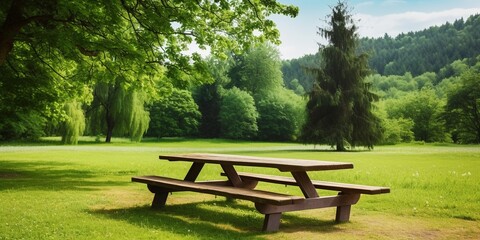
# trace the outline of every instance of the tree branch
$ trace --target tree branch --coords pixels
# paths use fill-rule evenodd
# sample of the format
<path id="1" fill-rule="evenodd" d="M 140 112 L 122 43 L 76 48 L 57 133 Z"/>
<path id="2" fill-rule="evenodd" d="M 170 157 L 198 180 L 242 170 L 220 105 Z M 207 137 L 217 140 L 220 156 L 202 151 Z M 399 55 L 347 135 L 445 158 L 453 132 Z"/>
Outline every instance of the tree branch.
<path id="1" fill-rule="evenodd" d="M 39 60 L 49 68 L 57 75 L 66 80 L 67 78 L 58 72 L 57 72 L 55 68 L 53 67 L 42 58 L 36 49 L 33 45 L 30 45 L 30 46 L 36 55 Z"/>

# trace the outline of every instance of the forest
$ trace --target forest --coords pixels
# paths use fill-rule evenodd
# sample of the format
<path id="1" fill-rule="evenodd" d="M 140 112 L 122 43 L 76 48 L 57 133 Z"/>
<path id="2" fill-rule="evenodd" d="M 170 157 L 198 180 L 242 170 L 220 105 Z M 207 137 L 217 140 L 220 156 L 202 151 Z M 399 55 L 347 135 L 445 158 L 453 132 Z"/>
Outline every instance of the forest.
<path id="1" fill-rule="evenodd" d="M 243 42 L 231 42 L 220 33 L 211 33 L 209 27 L 196 22 L 187 22 L 186 26 L 201 26 L 205 37 L 196 41 L 219 46 L 211 56 L 204 58 L 198 55 L 188 57 L 177 55 L 194 32 L 174 32 L 165 39 L 136 30 L 126 38 L 135 41 L 136 45 L 116 41 L 120 36 L 109 36 L 106 29 L 93 29 L 93 23 L 84 22 L 64 11 L 64 21 L 74 23 L 56 25 L 59 19 L 37 23 L 47 29 L 72 28 L 58 32 L 62 38 L 81 39 L 68 45 L 58 42 L 56 48 L 41 44 L 41 38 L 15 45 L 15 55 L 0 64 L 2 79 L 0 83 L 0 140 L 37 139 L 44 136 L 61 136 L 64 144 L 76 144 L 80 135 L 97 136 L 107 142 L 114 136 L 130 138 L 134 141 L 141 141 L 143 137 L 191 137 L 281 141 L 297 141 L 306 120 L 306 96 L 312 89 L 316 69 L 324 63 L 320 54 L 313 53 L 298 59 L 282 60 L 275 45 L 278 34 L 270 29 L 270 25 L 262 25 L 265 39 L 248 45 L 248 39 Z M 371 73 L 365 78 L 379 98 L 374 104 L 374 113 L 381 121 L 382 137 L 379 144 L 392 144 L 411 141 L 430 142 L 480 143 L 480 14 L 418 32 L 403 33 L 393 38 L 387 35 L 378 39 L 364 38 L 359 40 L 358 52 L 368 54 Z M 145 8 L 125 5 L 120 6 L 129 18 L 107 20 L 126 30 L 129 24 L 157 33 L 165 30 L 142 18 Z M 245 40 L 259 25 L 246 19 L 244 28 L 251 32 L 245 33 L 224 24 L 218 26 L 237 34 L 247 34 L 237 37 Z M 162 59 L 150 59 L 154 48 L 146 43 L 150 41 L 166 41 Z M 268 4 L 269 11 L 294 16 L 296 8 Z M 77 27 L 90 31 L 88 36 L 78 36 Z M 143 66 L 141 62 L 160 63 L 159 67 Z M 234 50 L 241 43 L 245 51 Z M 251 6 L 232 6 L 232 12 L 234 7 L 247 9 Z M 24 60 L 33 54 L 37 60 Z M 86 37 L 93 37 L 99 41 L 87 41 Z M 29 34 L 38 33 L 32 26 Z M 178 8 L 176 14 L 183 15 L 182 9 Z M 135 49 L 147 49 L 141 54 Z M 193 7 L 188 11 L 202 11 Z M 104 50 L 103 54 L 98 54 L 97 49 Z M 167 30 L 181 31 L 171 27 Z"/>
<path id="2" fill-rule="evenodd" d="M 394 38 L 387 35 L 381 38 L 360 38 L 358 51 L 368 53 L 371 73 L 366 79 L 372 86 L 372 90 L 380 96 L 380 100 L 376 104 L 375 112 L 382 119 L 383 135 L 382 144 L 392 144 L 411 141 L 434 142 L 479 143 L 480 129 L 480 112 L 478 107 L 480 102 L 480 15 L 472 15 L 467 20 L 459 19 L 453 23 L 448 23 L 421 31 L 401 34 Z M 311 70 L 320 65 L 322 61 L 319 54 L 312 54 L 296 59 L 282 61 L 282 70 L 286 87 L 300 94 L 311 90 L 315 78 Z"/>

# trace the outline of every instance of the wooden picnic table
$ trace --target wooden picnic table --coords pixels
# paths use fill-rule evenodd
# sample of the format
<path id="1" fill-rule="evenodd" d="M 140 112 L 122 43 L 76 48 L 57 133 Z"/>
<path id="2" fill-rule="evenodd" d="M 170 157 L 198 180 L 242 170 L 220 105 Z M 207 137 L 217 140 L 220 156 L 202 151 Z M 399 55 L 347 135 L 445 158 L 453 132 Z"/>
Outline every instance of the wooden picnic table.
<path id="1" fill-rule="evenodd" d="M 191 166 L 183 180 L 157 176 L 150 176 L 132 177 L 132 181 L 139 182 L 147 184 L 149 190 L 155 194 L 152 204 L 152 208 L 159 208 L 165 205 L 169 193 L 177 191 L 190 191 L 224 196 L 230 198 L 235 198 L 252 201 L 259 212 L 265 215 L 263 231 L 275 231 L 279 229 L 281 216 L 283 212 L 330 207 L 336 207 L 336 222 L 343 222 L 349 220 L 351 205 L 357 203 L 361 194 L 380 194 L 390 192 L 390 188 L 311 180 L 308 174 L 309 171 L 316 171 L 349 169 L 353 168 L 353 163 L 309 160 L 272 158 L 216 154 L 194 153 L 195 154 L 162 155 L 158 158 L 165 160 L 193 162 Z M 298 186 L 301 190 L 304 196 L 296 196 L 255 189 L 258 181 Z M 195 181 L 205 164 L 219 164 L 223 170 L 222 175 L 226 176 L 228 180 Z M 237 172 L 234 166 L 246 166 L 275 168 L 282 172 L 290 172 L 293 178 L 262 174 Z M 323 189 L 338 191 L 338 195 L 330 196 L 319 196 L 316 189 Z"/>

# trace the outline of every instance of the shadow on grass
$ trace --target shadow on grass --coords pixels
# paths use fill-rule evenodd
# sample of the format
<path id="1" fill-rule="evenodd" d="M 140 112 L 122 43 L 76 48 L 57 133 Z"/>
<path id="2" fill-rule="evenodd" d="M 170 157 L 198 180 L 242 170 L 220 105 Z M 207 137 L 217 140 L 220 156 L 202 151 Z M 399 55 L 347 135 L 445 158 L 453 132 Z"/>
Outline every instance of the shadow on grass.
<path id="1" fill-rule="evenodd" d="M 85 191 L 96 190 L 100 187 L 107 186 L 123 186 L 130 183 L 126 181 L 119 181 L 115 179 L 104 181 L 96 179 L 101 174 L 97 171 L 80 170 L 76 169 L 74 164 L 64 162 L 42 161 L 14 161 L 2 160 L 0 163 L 0 191 L 5 189 L 16 190 L 78 190 Z"/>
<path id="2" fill-rule="evenodd" d="M 169 205 L 157 210 L 152 209 L 148 206 L 129 208 L 101 210 L 93 210 L 88 212 L 115 220 L 124 221 L 137 226 L 152 229 L 157 229 L 183 235 L 193 235 L 198 239 L 263 239 L 263 237 L 271 234 L 262 231 L 264 215 L 259 213 L 253 208 L 235 201 L 226 201 L 218 200 L 183 204 Z M 290 232 L 303 231 L 323 233 L 338 231 L 340 230 L 333 220 L 327 221 L 294 215 L 286 213 L 282 217 L 282 222 L 280 228 L 280 232 Z"/>

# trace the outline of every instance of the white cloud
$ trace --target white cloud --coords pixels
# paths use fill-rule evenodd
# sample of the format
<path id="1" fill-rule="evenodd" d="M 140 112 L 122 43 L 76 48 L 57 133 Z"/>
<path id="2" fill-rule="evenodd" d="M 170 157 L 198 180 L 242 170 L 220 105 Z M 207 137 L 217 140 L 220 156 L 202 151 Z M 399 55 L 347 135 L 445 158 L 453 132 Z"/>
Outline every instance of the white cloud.
<path id="1" fill-rule="evenodd" d="M 423 12 L 408 12 L 396 14 L 390 14 L 382 16 L 376 16 L 365 14 L 356 14 L 354 18 L 359 19 L 358 25 L 361 38 L 362 37 L 380 37 L 387 33 L 391 36 L 397 36 L 398 34 L 413 31 L 419 31 L 432 26 L 445 24 L 447 21 L 452 22 L 463 17 L 465 20 L 469 15 L 480 13 L 480 8 L 475 8 L 467 9 L 457 8 L 444 11 L 434 12 L 429 13 Z"/>
<path id="2" fill-rule="evenodd" d="M 404 4 L 407 2 L 403 0 L 386 0 L 382 2 L 381 5 L 386 6 L 390 6 L 395 5 Z"/>
<path id="3" fill-rule="evenodd" d="M 355 8 L 359 8 L 373 6 L 374 4 L 374 2 L 372 1 L 364 1 L 366 2 L 362 2 L 355 5 Z"/>

